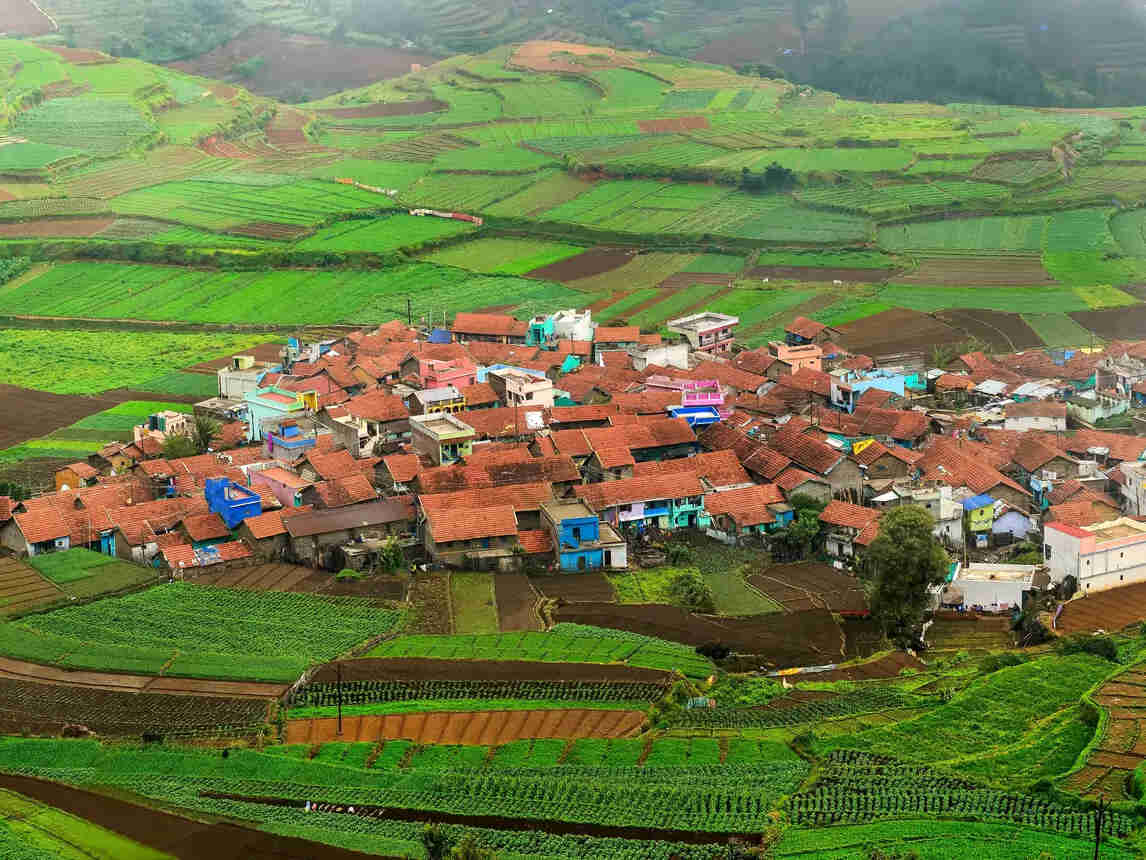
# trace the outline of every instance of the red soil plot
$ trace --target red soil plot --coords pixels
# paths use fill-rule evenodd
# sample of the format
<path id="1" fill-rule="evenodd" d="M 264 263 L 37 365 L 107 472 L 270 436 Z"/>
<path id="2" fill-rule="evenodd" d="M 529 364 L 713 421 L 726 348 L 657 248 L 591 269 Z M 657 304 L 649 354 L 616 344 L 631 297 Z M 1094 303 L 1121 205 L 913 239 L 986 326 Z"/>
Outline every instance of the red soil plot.
<path id="1" fill-rule="evenodd" d="M 507 66 L 526 68 L 535 71 L 561 72 L 583 74 L 595 69 L 630 67 L 634 65 L 630 59 L 610 48 L 565 42 L 535 40 L 520 45 L 508 62 Z"/>
<path id="2" fill-rule="evenodd" d="M 801 680 L 821 682 L 850 681 L 863 681 L 898 677 L 903 669 L 907 668 L 922 671 L 927 667 L 922 661 L 903 652 L 895 652 L 878 659 L 849 667 L 818 673 L 796 676 Z"/>
<path id="3" fill-rule="evenodd" d="M 212 137 L 200 144 L 199 149 L 211 156 L 231 159 L 248 160 L 258 158 L 255 154 L 228 141 L 216 139 Z"/>
<path id="4" fill-rule="evenodd" d="M 296 239 L 311 232 L 311 228 L 304 226 L 263 221 L 251 221 L 235 227 L 230 228 L 229 233 L 253 238 L 280 241 L 288 241 Z"/>
<path id="5" fill-rule="evenodd" d="M 1107 340 L 1128 339 L 1140 339 L 1146 328 L 1146 305 L 1132 305 L 1128 306 L 1068 313 L 1072 319 L 1099 337 Z"/>
<path id="6" fill-rule="evenodd" d="M 693 116 L 689 117 L 671 118 L 656 120 L 637 121 L 641 131 L 647 133 L 667 133 L 710 129 L 710 124 L 708 118 L 703 116 Z"/>
<path id="7" fill-rule="evenodd" d="M 0 223 L 0 237 L 16 238 L 21 237 L 88 237 L 96 235 L 111 226 L 115 218 L 110 216 L 100 216 L 91 218 L 44 219 L 22 222 L 8 222 Z"/>
<path id="8" fill-rule="evenodd" d="M 117 62 L 116 58 L 96 50 L 80 49 L 59 46 L 43 45 L 45 49 L 55 52 L 68 62 L 73 64 L 84 65 L 108 64 Z"/>
<path id="9" fill-rule="evenodd" d="M 0 0 L 0 25 L 7 34 L 15 36 L 38 36 L 54 32 L 56 28 L 51 20 L 28 0 Z"/>
<path id="10" fill-rule="evenodd" d="M 43 436 L 57 429 L 68 426 L 91 414 L 110 408 L 127 399 L 108 393 L 96 396 L 60 395 L 10 385 L 0 384 L 0 450 L 26 440 Z"/>
<path id="11" fill-rule="evenodd" d="M 494 589 L 500 629 L 504 631 L 542 630 L 542 624 L 536 609 L 539 597 L 532 587 L 528 576 L 518 573 L 511 574 L 495 574 L 494 579 Z"/>
<path id="12" fill-rule="evenodd" d="M 788 612 L 816 608 L 825 608 L 837 613 L 866 614 L 868 607 L 863 587 L 858 579 L 841 573 L 828 565 L 813 563 L 774 565 L 748 579 L 755 588 L 782 604 Z"/>
<path id="13" fill-rule="evenodd" d="M 500 745 L 516 740 L 536 738 L 556 738 L 563 739 L 632 737 L 638 733 L 645 720 L 644 712 L 589 709 L 556 709 L 546 710 L 411 713 L 380 716 L 343 717 L 341 735 L 337 733 L 338 718 L 317 718 L 287 721 L 285 739 L 288 744 L 319 743 L 333 741 L 369 741 L 402 739 L 424 744 L 482 742 L 489 745 Z"/>
<path id="14" fill-rule="evenodd" d="M 603 274 L 618 269 L 631 261 L 636 252 L 632 250 L 600 247 L 585 252 L 527 273 L 527 277 L 562 282 L 568 282 Z"/>

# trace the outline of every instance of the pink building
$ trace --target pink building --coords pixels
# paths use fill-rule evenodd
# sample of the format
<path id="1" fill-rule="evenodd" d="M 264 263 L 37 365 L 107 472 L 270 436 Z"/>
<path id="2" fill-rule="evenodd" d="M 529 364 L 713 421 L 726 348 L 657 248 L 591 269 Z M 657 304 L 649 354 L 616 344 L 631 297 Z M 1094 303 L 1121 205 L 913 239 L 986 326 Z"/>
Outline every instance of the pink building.
<path id="1" fill-rule="evenodd" d="M 451 385 L 460 389 L 477 384 L 477 369 L 473 362 L 464 358 L 444 360 L 412 356 L 402 365 L 402 376 L 416 374 L 422 387 L 427 390 L 445 387 Z"/>
<path id="2" fill-rule="evenodd" d="M 681 406 L 686 408 L 699 407 L 712 407 L 717 409 L 722 419 L 727 417 L 731 414 L 731 410 L 725 408 L 723 390 L 718 380 L 684 380 L 681 389 Z"/>

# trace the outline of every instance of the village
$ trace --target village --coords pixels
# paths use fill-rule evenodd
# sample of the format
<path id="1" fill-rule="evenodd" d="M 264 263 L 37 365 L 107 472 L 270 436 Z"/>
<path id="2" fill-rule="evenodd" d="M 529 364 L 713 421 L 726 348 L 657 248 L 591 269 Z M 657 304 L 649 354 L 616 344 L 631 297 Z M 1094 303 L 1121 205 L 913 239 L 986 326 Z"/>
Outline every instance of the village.
<path id="1" fill-rule="evenodd" d="M 1097 352 L 958 355 L 936 369 L 882 367 L 835 344 L 833 329 L 799 316 L 787 325 L 784 339 L 750 351 L 736 348 L 734 316 L 704 311 L 668 323 L 672 339 L 594 323 L 590 311 L 569 309 L 525 321 L 494 313 L 459 313 L 449 329 L 419 330 L 397 320 L 332 341 L 288 340 L 276 362 L 239 354 L 218 371 L 218 396 L 195 405 L 195 415 L 164 411 L 135 429 L 133 441 L 111 444 L 56 472 L 56 490 L 19 501 L 0 496 L 0 539 L 9 552 L 31 556 L 79 547 L 147 565 L 180 580 L 273 562 L 358 574 L 436 569 L 578 573 L 622 570 L 664 560 L 664 540 L 683 532 L 795 562 L 789 542 L 777 541 L 798 515 L 793 502 L 816 505 L 820 529 L 807 555 L 847 575 L 857 567 L 888 509 L 909 503 L 925 507 L 952 561 L 947 586 L 933 595 L 936 608 L 1008 614 L 1047 588 L 1066 598 L 1146 582 L 1146 437 L 1095 428 L 1146 397 L 1146 343 L 1114 343 Z M 208 452 L 169 460 L 163 456 L 166 439 L 190 433 L 198 415 L 213 420 L 217 432 Z"/>

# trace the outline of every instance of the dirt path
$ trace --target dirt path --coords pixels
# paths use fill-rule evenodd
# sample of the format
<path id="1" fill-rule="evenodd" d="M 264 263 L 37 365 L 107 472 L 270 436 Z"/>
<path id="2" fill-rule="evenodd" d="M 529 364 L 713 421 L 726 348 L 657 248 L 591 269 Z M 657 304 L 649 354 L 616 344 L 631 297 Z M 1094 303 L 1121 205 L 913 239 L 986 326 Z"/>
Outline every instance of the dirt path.
<path id="1" fill-rule="evenodd" d="M 489 745 L 498 745 L 525 738 L 556 738 L 563 739 L 632 737 L 638 733 L 645 718 L 644 712 L 588 709 L 554 709 L 548 710 L 496 711 L 473 712 L 465 711 L 355 716 L 342 718 L 342 735 L 338 735 L 338 718 L 316 718 L 287 721 L 285 743 L 292 744 L 338 741 L 369 741 L 403 739 L 421 743 L 441 743 L 445 737 L 451 743 L 472 743 L 477 738 L 491 738 Z M 470 726 L 480 721 L 480 730 Z M 495 732 L 490 726 L 499 726 Z"/>
<path id="2" fill-rule="evenodd" d="M 0 787 L 17 792 L 99 825 L 142 844 L 186 860 L 289 860 L 360 860 L 372 856 L 301 839 L 273 835 L 227 823 L 206 824 L 86 790 L 23 776 L 0 774 Z"/>
<path id="3" fill-rule="evenodd" d="M 1106 710 L 1110 718 L 1101 741 L 1092 749 L 1084 766 L 1069 776 L 1062 785 L 1065 789 L 1084 795 L 1103 795 L 1113 800 L 1135 800 L 1128 792 L 1131 773 L 1146 759 L 1146 669 L 1141 664 L 1130 668 L 1107 681 L 1093 695 L 1094 702 Z"/>

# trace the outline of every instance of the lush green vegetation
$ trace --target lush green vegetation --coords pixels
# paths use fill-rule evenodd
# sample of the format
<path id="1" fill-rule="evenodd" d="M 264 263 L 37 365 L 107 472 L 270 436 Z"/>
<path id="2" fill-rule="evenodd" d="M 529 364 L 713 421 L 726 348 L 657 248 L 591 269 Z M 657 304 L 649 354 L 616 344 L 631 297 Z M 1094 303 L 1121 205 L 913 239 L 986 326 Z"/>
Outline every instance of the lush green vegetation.
<path id="1" fill-rule="evenodd" d="M 372 636 L 387 632 L 401 620 L 401 612 L 378 609 L 356 598 L 325 598 L 299 594 L 239 591 L 171 582 L 146 591 L 81 606 L 70 607 L 0 625 L 0 654 L 71 668 L 185 676 L 293 682 L 310 663 L 324 661 Z"/>
<path id="2" fill-rule="evenodd" d="M 488 574 L 480 573 L 452 573 L 450 577 L 454 631 L 459 634 L 493 634 L 499 631 L 498 615 L 494 597 L 492 577 Z"/>

